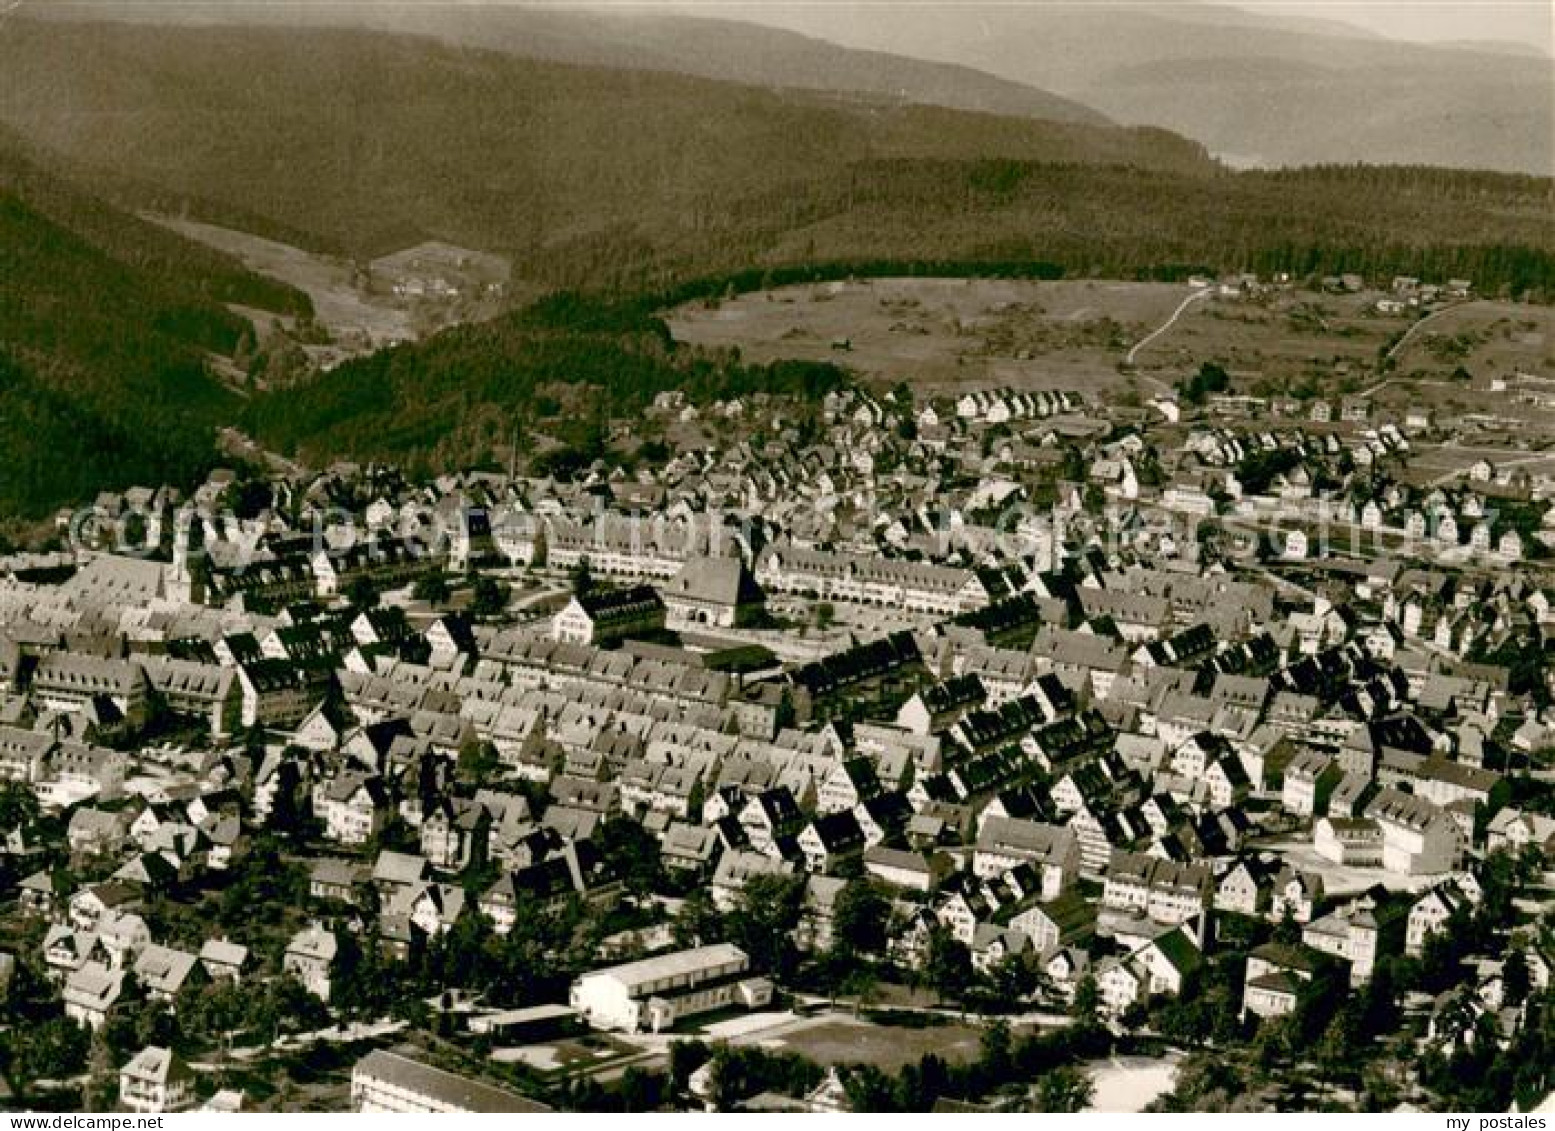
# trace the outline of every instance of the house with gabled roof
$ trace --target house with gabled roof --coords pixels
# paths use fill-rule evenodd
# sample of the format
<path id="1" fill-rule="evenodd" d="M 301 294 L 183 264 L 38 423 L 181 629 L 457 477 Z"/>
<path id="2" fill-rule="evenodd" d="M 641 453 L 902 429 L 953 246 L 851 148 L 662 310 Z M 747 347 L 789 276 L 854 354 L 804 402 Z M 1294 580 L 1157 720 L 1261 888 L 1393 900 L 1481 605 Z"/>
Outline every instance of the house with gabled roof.
<path id="1" fill-rule="evenodd" d="M 1149 994 L 1150 972 L 1132 956 L 1114 955 L 1104 959 L 1095 966 L 1094 975 L 1102 1008 L 1110 1016 L 1120 1016 L 1132 1006 L 1145 1001 Z"/>
<path id="2" fill-rule="evenodd" d="M 661 838 L 660 845 L 661 859 L 666 869 L 673 872 L 710 877 L 724 848 L 715 829 L 682 821 L 672 821 Z"/>
<path id="3" fill-rule="evenodd" d="M 393 805 L 384 779 L 376 774 L 348 771 L 323 784 L 322 791 L 321 814 L 324 818 L 326 836 L 344 845 L 363 845 L 380 831 L 393 815 Z"/>
<path id="4" fill-rule="evenodd" d="M 209 938 L 203 943 L 198 957 L 205 974 L 213 980 L 223 979 L 240 980 L 246 971 L 250 956 L 249 948 L 222 938 Z"/>
<path id="5" fill-rule="evenodd" d="M 746 849 L 729 849 L 721 856 L 716 867 L 711 887 L 714 905 L 724 914 L 737 906 L 740 894 L 748 880 L 757 875 L 792 875 L 797 869 L 793 862 Z"/>
<path id="6" fill-rule="evenodd" d="M 174 948 L 153 944 L 143 947 L 134 962 L 133 968 L 139 984 L 153 1000 L 172 1001 L 185 986 L 198 985 L 208 977 L 198 956 Z"/>
<path id="7" fill-rule="evenodd" d="M 805 819 L 790 789 L 780 786 L 761 791 L 747 800 L 738 813 L 738 818 L 753 849 L 771 856 L 784 856 L 783 844 L 799 834 L 805 823 Z"/>
<path id="8" fill-rule="evenodd" d="M 1402 954 L 1406 937 L 1408 901 L 1395 898 L 1380 887 L 1376 887 L 1306 925 L 1302 933 L 1302 943 L 1350 963 L 1351 982 L 1358 985 L 1371 977 L 1378 958 L 1385 954 Z"/>
<path id="9" fill-rule="evenodd" d="M 170 1049 L 147 1045 L 119 1070 L 119 1101 L 130 1111 L 145 1113 L 180 1112 L 192 1107 L 196 1100 L 196 1075 L 186 1062 Z"/>
<path id="10" fill-rule="evenodd" d="M 105 966 L 115 965 L 113 958 L 95 931 L 80 931 L 63 924 L 53 924 L 49 928 L 42 942 L 41 951 L 47 973 L 52 978 L 62 981 L 75 971 L 91 963 L 98 963 Z"/>
<path id="11" fill-rule="evenodd" d="M 1296 1011 L 1305 987 L 1322 971 L 1328 959 L 1322 954 L 1304 946 L 1271 942 L 1259 946 L 1249 953 L 1244 974 L 1242 1016 L 1251 1014 L 1260 1018 L 1283 1017 Z"/>
<path id="12" fill-rule="evenodd" d="M 691 629 L 702 627 L 732 628 L 744 626 L 760 616 L 765 602 L 765 595 L 739 556 L 711 557 L 697 555 L 688 559 L 676 575 L 660 587 L 667 613 L 667 623 L 670 628 Z"/>
<path id="13" fill-rule="evenodd" d="M 130 822 L 127 814 L 120 811 L 112 812 L 83 806 L 72 813 L 66 829 L 66 838 L 72 854 L 104 854 L 116 852 L 124 846 L 128 839 Z"/>
<path id="14" fill-rule="evenodd" d="M 1451 880 L 1437 885 L 1418 895 L 1409 908 L 1405 938 L 1405 953 L 1415 955 L 1421 953 L 1429 936 L 1447 929 L 1455 916 L 1470 914 L 1477 901 Z"/>
<path id="15" fill-rule="evenodd" d="M 558 641 L 589 645 L 599 645 L 665 628 L 667 611 L 664 602 L 651 586 L 642 585 L 620 589 L 597 589 L 573 596 L 566 607 L 556 614 L 552 621 L 551 636 Z"/>
<path id="16" fill-rule="evenodd" d="M 283 957 L 283 970 L 297 978 L 307 990 L 325 1002 L 329 1001 L 335 961 L 338 955 L 339 943 L 334 933 L 316 922 L 294 935 L 289 942 Z"/>
<path id="17" fill-rule="evenodd" d="M 1213 876 L 1208 866 L 1201 863 L 1180 863 L 1138 853 L 1114 852 L 1106 872 L 1102 903 L 1105 908 L 1147 917 L 1158 922 L 1176 925 L 1203 915 L 1213 905 L 1214 891 Z"/>
<path id="18" fill-rule="evenodd" d="M 1072 887 L 1078 879 L 1081 865 L 1081 850 L 1078 837 L 1071 829 L 1027 820 L 993 817 L 981 822 L 973 858 L 973 872 L 984 879 L 1002 875 L 1021 864 L 1028 864 L 1035 868 L 1040 879 L 1040 893 L 1043 900 L 1056 900 Z"/>
<path id="19" fill-rule="evenodd" d="M 1269 918 L 1277 923 L 1288 916 L 1297 923 L 1311 922 L 1324 899 L 1324 884 L 1320 874 L 1302 871 L 1286 864 L 1275 879 L 1268 911 Z"/>
<path id="20" fill-rule="evenodd" d="M 433 867 L 457 872 L 486 858 L 492 819 L 488 809 L 475 801 L 442 794 L 422 820 L 420 831 L 421 854 Z"/>
<path id="21" fill-rule="evenodd" d="M 126 971 L 94 963 L 88 963 L 68 976 L 63 991 L 64 1008 L 66 1016 L 95 1030 L 106 1022 L 108 1014 L 122 994 Z"/>
<path id="22" fill-rule="evenodd" d="M 834 871 L 847 861 L 854 860 L 861 856 L 865 846 L 863 831 L 850 809 L 817 816 L 806 824 L 797 835 L 797 844 L 809 871 L 817 873 Z"/>
<path id="23" fill-rule="evenodd" d="M 1240 857 L 1218 881 L 1213 905 L 1217 910 L 1233 912 L 1252 917 L 1262 917 L 1267 911 L 1272 898 L 1275 878 L 1275 864 L 1261 856 Z"/>
<path id="24" fill-rule="evenodd" d="M 1149 973 L 1147 992 L 1151 995 L 1164 994 L 1174 996 L 1180 994 L 1186 979 L 1203 965 L 1204 961 L 1200 946 L 1192 933 L 1180 926 L 1158 935 L 1135 952 L 1132 957 Z"/>
<path id="25" fill-rule="evenodd" d="M 1031 938 L 1038 955 L 1044 958 L 1063 948 L 1087 945 L 1095 932 L 1097 913 L 1096 905 L 1076 891 L 1069 891 L 1052 900 L 1028 900 L 996 915 L 994 919 Z"/>

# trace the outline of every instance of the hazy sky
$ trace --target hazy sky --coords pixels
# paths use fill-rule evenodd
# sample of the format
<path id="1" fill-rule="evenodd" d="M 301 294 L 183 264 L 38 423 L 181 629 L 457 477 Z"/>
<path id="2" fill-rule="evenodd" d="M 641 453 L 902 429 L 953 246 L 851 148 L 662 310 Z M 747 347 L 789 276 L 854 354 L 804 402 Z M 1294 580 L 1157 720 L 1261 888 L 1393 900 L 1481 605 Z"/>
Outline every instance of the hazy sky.
<path id="1" fill-rule="evenodd" d="M 1243 9 L 1279 15 L 1339 21 L 1392 38 L 1425 42 L 1489 40 L 1517 43 L 1555 56 L 1555 0 L 1220 0 Z M 770 0 L 672 0 L 683 8 L 704 7 L 732 17 L 797 26 L 792 19 L 767 21 L 761 11 Z M 1201 6 L 1194 0 L 987 0 L 992 3 L 1013 5 L 1096 6 L 1117 2 L 1121 6 Z M 595 4 L 626 7 L 657 6 L 662 0 L 591 0 Z M 942 0 L 865 0 L 887 12 L 894 3 L 932 6 Z M 826 0 L 776 0 L 786 10 L 825 6 Z M 555 0 L 566 7 L 568 0 Z"/>
<path id="2" fill-rule="evenodd" d="M 1555 54 L 1555 0 L 1526 0 L 1520 3 L 1501 0 L 1405 0 L 1393 3 L 1358 0 L 1271 0 L 1267 3 L 1245 0 L 1238 7 L 1287 15 L 1308 15 L 1340 20 L 1395 38 L 1425 41 L 1478 40 L 1490 39 L 1514 42 Z"/>
<path id="3" fill-rule="evenodd" d="M 1491 40 L 1515 43 L 1555 56 L 1555 0 L 1208 0 L 1273 14 L 1341 21 L 1392 38 L 1425 42 Z M 351 3 L 430 7 L 485 3 L 564 7 L 659 7 L 700 8 L 726 16 L 792 26 L 789 20 L 766 20 L 761 10 L 773 0 L 347 0 Z M 1123 6 L 1199 6 L 1201 0 L 985 0 L 990 3 L 1016 5 L 1092 6 L 1117 3 Z M 230 3 L 306 7 L 314 0 L 226 0 Z M 932 6 L 945 0 L 865 0 L 887 12 L 894 3 Z M 784 9 L 825 6 L 827 0 L 775 0 Z M 8 9 L 47 4 L 47 0 L 0 0 L 0 14 Z M 110 10 L 119 0 L 77 0 Z M 162 0 L 172 6 L 189 0 Z"/>

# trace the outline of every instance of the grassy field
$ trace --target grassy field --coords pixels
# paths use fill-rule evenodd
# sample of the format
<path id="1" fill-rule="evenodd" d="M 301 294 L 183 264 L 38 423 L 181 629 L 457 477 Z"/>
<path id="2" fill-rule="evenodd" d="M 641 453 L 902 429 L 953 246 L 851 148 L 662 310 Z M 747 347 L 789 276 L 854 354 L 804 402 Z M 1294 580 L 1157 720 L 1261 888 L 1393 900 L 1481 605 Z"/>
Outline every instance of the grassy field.
<path id="1" fill-rule="evenodd" d="M 1449 309 L 1419 327 L 1399 349 L 1393 374 L 1381 373 L 1380 358 L 1413 324 L 1413 317 L 1376 313 L 1379 292 L 1326 295 L 1294 287 L 1247 299 L 1214 296 L 1191 305 L 1167 329 L 1137 352 L 1133 376 L 1118 371 L 1130 348 L 1163 325 L 1192 290 L 1186 285 L 1070 280 L 1052 282 L 942 279 L 883 279 L 799 285 L 677 308 L 668 319 L 676 338 L 697 345 L 737 348 L 759 362 L 784 357 L 836 361 L 880 382 L 906 381 L 927 395 L 988 386 L 1085 389 L 1104 399 L 1129 393 L 1150 397 L 1211 360 L 1228 369 L 1236 392 L 1273 396 L 1300 390 L 1331 397 L 1370 391 L 1375 404 L 1392 411 L 1424 401 L 1444 413 L 1488 410 L 1478 390 L 1492 378 L 1523 372 L 1555 375 L 1555 309 L 1477 300 Z M 1453 379 L 1460 365 L 1474 378 Z"/>
<path id="2" fill-rule="evenodd" d="M 1501 444 L 1480 443 L 1470 446 L 1450 444 L 1420 444 L 1415 446 L 1408 461 L 1411 476 L 1418 481 L 1466 476 L 1470 468 L 1483 457 L 1499 470 L 1523 469 L 1531 475 L 1549 474 L 1555 467 L 1555 455 L 1530 449 L 1528 439 L 1518 436 L 1506 436 Z"/>
<path id="3" fill-rule="evenodd" d="M 567 1075 L 582 1069 L 597 1070 L 615 1062 L 638 1054 L 640 1050 L 629 1044 L 605 1034 L 589 1034 L 583 1037 L 493 1050 L 492 1060 L 503 1063 L 522 1063 L 548 1076 Z"/>
<path id="4" fill-rule="evenodd" d="M 308 294 L 313 303 L 317 320 L 342 345 L 376 346 L 416 337 L 409 311 L 368 295 L 353 284 L 351 264 L 237 230 L 175 217 L 155 215 L 147 217 L 193 240 L 234 256 L 255 272 L 289 283 Z"/>
<path id="5" fill-rule="evenodd" d="M 1486 300 L 1469 302 L 1443 311 L 1421 324 L 1396 353 L 1397 370 L 1401 375 L 1430 374 L 1460 364 L 1478 377 L 1504 376 L 1516 371 L 1551 374 L 1555 369 L 1555 308 Z"/>
<path id="6" fill-rule="evenodd" d="M 884 1026 L 861 1020 L 830 1018 L 819 1024 L 793 1030 L 762 1044 L 779 1050 L 800 1053 L 824 1065 L 847 1063 L 868 1063 L 888 1072 L 895 1072 L 905 1065 L 917 1063 L 925 1054 L 932 1052 L 953 1063 L 967 1063 L 979 1056 L 980 1032 L 976 1028 L 959 1025 L 938 1025 L 919 1028 Z"/>
<path id="7" fill-rule="evenodd" d="M 920 279 L 882 279 L 805 285 L 749 294 L 711 305 L 693 303 L 673 311 L 669 323 L 677 339 L 704 346 L 737 346 L 753 361 L 794 358 L 836 361 L 883 382 L 905 381 L 926 392 L 1005 385 L 1026 389 L 1057 388 L 1123 389 L 1127 384 L 1116 367 L 1130 345 L 1164 322 L 1189 291 L 1185 286 L 1117 282 Z"/>

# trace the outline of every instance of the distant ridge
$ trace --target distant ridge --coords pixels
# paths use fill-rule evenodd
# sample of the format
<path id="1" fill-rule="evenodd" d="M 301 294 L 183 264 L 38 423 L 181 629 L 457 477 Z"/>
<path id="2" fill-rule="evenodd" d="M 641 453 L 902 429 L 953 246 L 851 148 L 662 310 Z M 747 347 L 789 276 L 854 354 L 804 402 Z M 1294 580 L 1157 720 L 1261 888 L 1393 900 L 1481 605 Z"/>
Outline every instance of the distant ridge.
<path id="1" fill-rule="evenodd" d="M 695 9 L 795 30 L 844 45 L 969 66 L 1012 81 L 1032 83 L 1096 108 L 1119 122 L 1157 125 L 1201 141 L 1214 153 L 1240 155 L 1267 166 L 1339 163 L 1420 164 L 1548 175 L 1555 171 L 1555 114 L 1550 57 L 1493 46 L 1412 43 L 1394 40 L 1332 20 L 1311 20 L 1203 3 L 1008 4 L 978 0 L 932 0 L 890 6 L 887 20 L 878 4 L 849 0 L 815 4 L 778 0 L 757 6 L 716 0 L 698 0 Z M 1300 77 L 1300 68 L 1322 67 L 1322 79 Z M 1262 59 L 1272 65 L 1265 76 L 1253 65 Z"/>
<path id="2" fill-rule="evenodd" d="M 1214 170 L 1201 145 L 1158 131 L 975 113 L 830 92 L 777 91 L 673 74 L 560 64 L 442 44 L 428 39 L 357 30 L 151 26 L 12 20 L 0 40 L 0 71 L 7 75 L 0 120 L 92 173 L 136 205 L 180 211 L 326 250 L 369 257 L 429 239 L 520 255 L 537 246 L 602 232 L 641 233 L 649 240 L 709 237 L 703 221 L 735 201 L 788 185 L 788 199 L 802 205 L 807 184 L 830 179 L 858 161 L 898 158 L 1034 160 L 1209 172 Z"/>
<path id="3" fill-rule="evenodd" d="M 428 36 L 448 43 L 546 61 L 623 69 L 672 72 L 772 88 L 854 93 L 946 108 L 1096 125 L 1108 124 L 1106 116 L 1080 103 L 1024 83 L 1003 79 L 966 67 L 844 47 L 791 32 L 732 20 L 711 19 L 637 7 L 623 9 L 542 7 L 507 4 L 370 4 L 320 0 L 304 4 L 268 4 L 261 0 L 209 0 L 171 5 L 143 0 L 117 0 L 112 4 L 59 0 L 45 9 L 50 18 L 127 21 L 179 25 L 355 28 Z"/>

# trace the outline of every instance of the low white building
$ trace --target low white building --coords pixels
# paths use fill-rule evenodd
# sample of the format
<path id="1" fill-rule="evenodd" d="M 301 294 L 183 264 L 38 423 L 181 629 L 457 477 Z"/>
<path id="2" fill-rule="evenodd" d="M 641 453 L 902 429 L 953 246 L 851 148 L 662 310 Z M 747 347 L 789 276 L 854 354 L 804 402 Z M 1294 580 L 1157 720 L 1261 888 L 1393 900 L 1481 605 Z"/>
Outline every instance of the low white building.
<path id="1" fill-rule="evenodd" d="M 736 1005 L 755 1009 L 770 1003 L 773 985 L 765 978 L 751 976 L 749 956 L 735 945 L 721 943 L 662 955 L 581 975 L 571 986 L 570 1003 L 593 1027 L 633 1032 L 647 1029 L 655 1033 L 672 1027 L 680 1018 Z"/>
<path id="2" fill-rule="evenodd" d="M 492 1085 L 427 1065 L 416 1060 L 385 1050 L 375 1050 L 358 1062 L 352 1072 L 351 1094 L 353 1109 L 362 1113 L 409 1113 L 418 1114 L 544 1112 L 550 1110 L 544 1105 Z"/>

